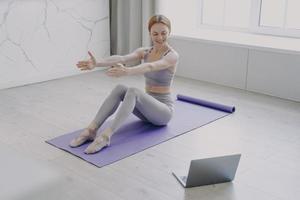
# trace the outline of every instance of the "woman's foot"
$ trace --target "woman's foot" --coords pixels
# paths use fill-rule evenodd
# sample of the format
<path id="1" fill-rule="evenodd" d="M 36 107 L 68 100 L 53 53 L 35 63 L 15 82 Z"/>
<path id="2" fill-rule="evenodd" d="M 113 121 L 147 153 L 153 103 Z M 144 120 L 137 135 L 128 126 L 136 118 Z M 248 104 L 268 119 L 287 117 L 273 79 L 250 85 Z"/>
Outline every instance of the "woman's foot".
<path id="1" fill-rule="evenodd" d="M 87 154 L 91 154 L 95 153 L 99 151 L 105 147 L 109 146 L 110 144 L 110 138 L 112 134 L 112 133 L 111 129 L 107 128 L 109 129 L 104 130 L 104 132 L 98 137 L 86 148 L 84 152 Z"/>
<path id="2" fill-rule="evenodd" d="M 90 141 L 95 139 L 97 131 L 95 130 L 97 129 L 86 128 L 78 137 L 73 139 L 70 143 L 69 146 L 72 147 L 77 147 L 83 144 L 87 141 Z"/>

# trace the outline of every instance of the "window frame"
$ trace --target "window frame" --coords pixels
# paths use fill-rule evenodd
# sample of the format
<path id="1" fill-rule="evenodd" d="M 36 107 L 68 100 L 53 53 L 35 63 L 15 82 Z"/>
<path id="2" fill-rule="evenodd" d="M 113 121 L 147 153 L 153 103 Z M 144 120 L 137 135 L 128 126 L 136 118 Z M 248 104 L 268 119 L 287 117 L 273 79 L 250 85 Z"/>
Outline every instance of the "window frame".
<path id="1" fill-rule="evenodd" d="M 248 28 L 224 26 L 224 22 L 223 20 L 223 25 L 213 25 L 203 24 L 203 4 L 204 0 L 199 0 L 199 4 L 198 6 L 200 9 L 198 16 L 199 17 L 197 27 L 199 29 L 206 29 L 219 30 L 228 31 L 243 32 L 257 34 L 261 34 L 277 36 L 289 37 L 296 38 L 300 38 L 300 29 L 294 29 L 286 28 L 287 8 L 288 0 L 285 0 L 285 9 L 284 24 L 283 28 L 277 27 L 272 27 L 260 26 L 262 0 L 251 0 L 250 17 L 249 27 Z M 224 10 L 223 15 L 225 15 L 225 11 Z M 226 0 L 224 0 L 225 2 L 226 4 Z"/>

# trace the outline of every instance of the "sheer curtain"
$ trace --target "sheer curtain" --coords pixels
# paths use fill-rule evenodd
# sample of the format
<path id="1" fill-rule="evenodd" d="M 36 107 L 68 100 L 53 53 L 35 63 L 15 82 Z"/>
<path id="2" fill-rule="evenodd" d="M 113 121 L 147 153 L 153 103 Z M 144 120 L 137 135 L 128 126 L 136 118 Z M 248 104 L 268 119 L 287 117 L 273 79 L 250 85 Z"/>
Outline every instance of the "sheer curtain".
<path id="1" fill-rule="evenodd" d="M 114 54 L 123 55 L 128 53 L 142 46 L 150 46 L 150 42 L 147 24 L 149 17 L 155 14 L 155 10 L 156 0 L 110 0 L 110 12 L 111 50 L 111 54 L 114 55 Z"/>

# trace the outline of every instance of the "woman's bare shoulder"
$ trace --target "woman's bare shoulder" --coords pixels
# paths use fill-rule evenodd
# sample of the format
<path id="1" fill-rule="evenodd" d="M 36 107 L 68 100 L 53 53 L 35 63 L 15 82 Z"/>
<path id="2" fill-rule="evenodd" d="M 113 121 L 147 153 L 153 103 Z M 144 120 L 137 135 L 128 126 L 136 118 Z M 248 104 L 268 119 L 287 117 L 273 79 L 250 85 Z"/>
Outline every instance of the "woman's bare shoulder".
<path id="1" fill-rule="evenodd" d="M 137 54 L 138 54 L 140 58 L 144 58 L 145 54 L 152 48 L 150 47 L 141 47 L 137 49 L 133 52 Z"/>
<path id="2" fill-rule="evenodd" d="M 173 53 L 178 59 L 179 55 L 178 52 L 172 47 L 170 45 L 169 49 L 170 47 L 170 53 Z"/>
<path id="3" fill-rule="evenodd" d="M 170 51 L 163 57 L 170 61 L 174 63 L 176 63 L 177 62 L 179 58 L 179 54 L 176 52 L 178 51 L 176 51 L 172 48 L 170 48 Z"/>
<path id="4" fill-rule="evenodd" d="M 151 47 L 142 47 L 138 48 L 134 51 L 137 52 L 142 52 L 147 51 L 151 49 Z"/>

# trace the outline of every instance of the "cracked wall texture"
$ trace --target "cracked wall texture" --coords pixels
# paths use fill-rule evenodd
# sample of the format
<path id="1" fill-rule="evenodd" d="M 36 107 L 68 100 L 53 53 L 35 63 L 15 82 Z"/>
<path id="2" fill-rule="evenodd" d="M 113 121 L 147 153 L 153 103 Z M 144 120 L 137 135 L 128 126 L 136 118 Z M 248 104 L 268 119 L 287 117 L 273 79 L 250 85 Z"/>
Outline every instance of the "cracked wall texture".
<path id="1" fill-rule="evenodd" d="M 98 58 L 109 56 L 110 52 L 109 13 L 109 0 L 0 0 L 0 89 L 59 78 L 81 73 L 76 67 L 77 61 L 89 58 L 87 52 L 89 50 Z"/>

